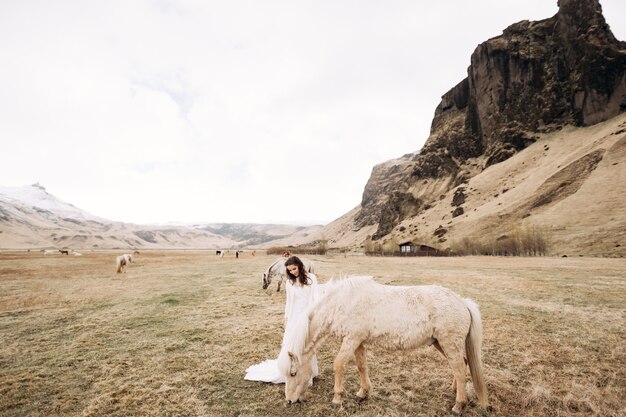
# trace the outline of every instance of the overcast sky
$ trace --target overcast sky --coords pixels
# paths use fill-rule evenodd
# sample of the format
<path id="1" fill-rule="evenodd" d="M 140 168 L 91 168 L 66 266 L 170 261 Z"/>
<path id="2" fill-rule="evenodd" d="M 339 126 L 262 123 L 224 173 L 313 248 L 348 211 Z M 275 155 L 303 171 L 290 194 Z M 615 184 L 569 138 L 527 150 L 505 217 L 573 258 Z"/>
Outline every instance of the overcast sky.
<path id="1" fill-rule="evenodd" d="M 549 18 L 557 12 L 557 0 L 452 0 L 306 1 L 174 0 L 65 1 L 0 0 L 0 186 L 19 186 L 38 182 L 54 195 L 97 216 L 133 223 L 201 222 L 327 224 L 357 206 L 374 165 L 419 150 L 427 138 L 434 111 L 442 95 L 465 77 L 471 53 L 479 43 L 497 35 L 512 22 Z M 626 0 L 602 0 L 604 16 L 618 39 L 626 40 Z"/>

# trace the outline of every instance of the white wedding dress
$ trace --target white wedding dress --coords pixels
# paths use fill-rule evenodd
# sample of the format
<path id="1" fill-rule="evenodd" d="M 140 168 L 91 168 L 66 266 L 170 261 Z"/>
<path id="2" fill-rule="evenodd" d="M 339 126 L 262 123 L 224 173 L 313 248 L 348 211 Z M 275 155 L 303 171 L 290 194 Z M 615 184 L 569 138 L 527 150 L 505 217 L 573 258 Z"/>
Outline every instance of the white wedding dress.
<path id="1" fill-rule="evenodd" d="M 291 284 L 290 280 L 286 280 L 285 325 L 285 331 L 283 337 L 283 344 L 290 325 L 296 325 L 298 317 L 305 309 L 319 298 L 319 293 L 317 280 L 315 274 L 309 273 L 308 277 L 311 281 L 311 285 Z M 285 382 L 285 378 L 279 371 L 276 359 L 269 359 L 251 366 L 246 369 L 245 380 L 266 382 L 278 384 Z M 312 361 L 313 378 L 319 374 L 317 358 L 314 354 Z"/>

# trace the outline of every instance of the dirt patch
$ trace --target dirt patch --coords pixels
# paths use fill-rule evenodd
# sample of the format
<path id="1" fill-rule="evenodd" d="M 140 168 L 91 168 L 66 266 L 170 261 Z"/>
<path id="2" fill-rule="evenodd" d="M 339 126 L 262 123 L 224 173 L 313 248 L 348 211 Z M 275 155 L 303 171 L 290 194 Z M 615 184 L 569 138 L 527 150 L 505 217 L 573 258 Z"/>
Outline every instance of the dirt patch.
<path id="1" fill-rule="evenodd" d="M 605 152 L 605 149 L 599 149 L 582 157 L 568 165 L 547 179 L 538 189 L 530 205 L 531 209 L 553 204 L 575 194 L 585 181 L 601 161 Z"/>
<path id="2" fill-rule="evenodd" d="M 617 161 L 624 160 L 626 156 L 626 135 L 624 135 L 608 150 L 607 154 L 607 158 L 610 162 L 614 160 Z"/>

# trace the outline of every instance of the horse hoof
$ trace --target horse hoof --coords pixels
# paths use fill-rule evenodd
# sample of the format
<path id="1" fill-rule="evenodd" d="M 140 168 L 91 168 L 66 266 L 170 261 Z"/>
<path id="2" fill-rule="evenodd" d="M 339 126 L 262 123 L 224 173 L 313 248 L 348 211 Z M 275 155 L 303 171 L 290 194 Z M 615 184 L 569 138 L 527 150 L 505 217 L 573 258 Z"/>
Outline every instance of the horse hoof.
<path id="1" fill-rule="evenodd" d="M 342 402 L 336 402 L 334 401 L 330 404 L 332 404 L 332 407 L 338 409 L 342 407 Z"/>
<path id="2" fill-rule="evenodd" d="M 451 414 L 456 417 L 460 417 L 462 415 L 462 411 L 465 407 L 466 403 L 462 402 L 460 403 L 456 403 L 452 410 L 451 409 Z"/>
<path id="3" fill-rule="evenodd" d="M 357 402 L 361 403 L 369 399 L 369 396 L 367 395 L 363 397 L 357 396 L 359 395 L 355 395 L 355 398 Z"/>

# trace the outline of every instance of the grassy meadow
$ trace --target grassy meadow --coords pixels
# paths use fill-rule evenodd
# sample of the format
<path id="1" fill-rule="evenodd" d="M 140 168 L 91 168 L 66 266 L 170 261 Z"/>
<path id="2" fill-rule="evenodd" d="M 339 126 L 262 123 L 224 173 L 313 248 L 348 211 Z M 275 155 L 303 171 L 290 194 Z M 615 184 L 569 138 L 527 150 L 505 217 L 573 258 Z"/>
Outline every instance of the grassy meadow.
<path id="1" fill-rule="evenodd" d="M 224 416 L 448 416 L 454 401 L 451 371 L 444 358 L 431 346 L 412 351 L 385 351 L 372 346 L 367 353 L 374 390 L 369 400 L 359 403 L 349 398 L 340 409 L 332 407 L 332 362 L 339 345 L 332 339 L 318 353 L 322 375 L 309 390 L 309 399 L 301 405 L 285 406 L 283 386 L 242 380 L 247 366 L 277 356 L 282 335 L 284 292 L 261 290 L 261 273 L 276 257 L 245 252 L 236 260 L 233 254 L 220 258 L 213 252 L 142 252 L 128 268 L 126 274 L 115 274 L 115 253 L 87 252 L 80 257 L 21 252 L 0 252 L 0 417 Z M 437 283 L 480 303 L 485 333 L 483 355 L 492 411 L 486 412 L 473 403 L 467 406 L 464 416 L 626 416 L 626 259 L 463 257 L 457 258 L 390 258 L 355 256 L 309 256 L 315 263 L 320 282 L 347 274 L 374 275 L 379 282 L 394 285 Z M 351 364 L 346 375 L 346 389 L 353 394 L 358 390 L 357 368 Z M 474 398 L 472 386 L 468 380 L 470 398 Z"/>

